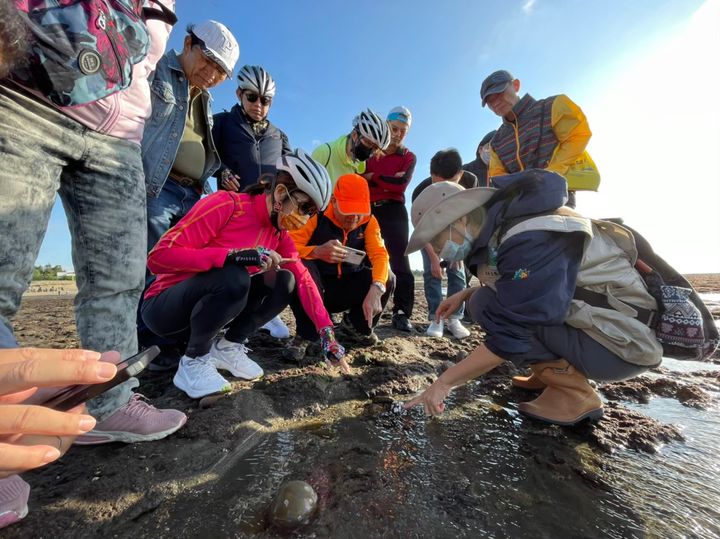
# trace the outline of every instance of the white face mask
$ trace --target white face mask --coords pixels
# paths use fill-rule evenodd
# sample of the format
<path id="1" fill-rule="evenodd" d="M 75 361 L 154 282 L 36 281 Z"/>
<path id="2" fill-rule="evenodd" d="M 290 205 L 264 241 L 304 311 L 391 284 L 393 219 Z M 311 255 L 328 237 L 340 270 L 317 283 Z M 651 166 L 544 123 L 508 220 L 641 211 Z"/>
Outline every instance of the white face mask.
<path id="1" fill-rule="evenodd" d="M 446 241 L 438 256 L 441 259 L 450 262 L 456 262 L 464 260 L 468 255 L 472 247 L 473 239 L 469 237 L 466 233 L 463 233 L 463 240 L 461 244 L 452 241 L 452 233 L 453 227 L 451 227 L 449 237 Z"/>
<path id="2" fill-rule="evenodd" d="M 481 148 L 480 155 L 480 159 L 487 165 L 489 165 L 490 159 L 490 148 L 488 144 L 486 144 Z"/>

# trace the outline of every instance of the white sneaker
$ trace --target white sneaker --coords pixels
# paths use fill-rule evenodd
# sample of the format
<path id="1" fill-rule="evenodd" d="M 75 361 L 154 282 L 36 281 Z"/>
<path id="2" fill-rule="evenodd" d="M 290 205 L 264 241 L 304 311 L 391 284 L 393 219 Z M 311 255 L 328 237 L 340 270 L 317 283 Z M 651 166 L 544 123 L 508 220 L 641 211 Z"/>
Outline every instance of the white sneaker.
<path id="1" fill-rule="evenodd" d="M 273 338 L 282 339 L 286 339 L 290 337 L 290 331 L 286 324 L 282 320 L 278 315 L 271 320 L 265 324 L 260 328 L 268 331 Z"/>
<path id="2" fill-rule="evenodd" d="M 242 343 L 235 343 L 227 340 L 223 337 L 213 343 L 209 355 L 212 359 L 213 365 L 218 369 L 229 371 L 233 376 L 249 380 L 257 379 L 263 375 L 263 369 L 255 362 L 248 357 L 247 352 L 249 349 Z"/>
<path id="3" fill-rule="evenodd" d="M 182 356 L 178 369 L 173 379 L 174 384 L 192 398 L 197 399 L 211 394 L 229 392 L 231 389 L 231 384 L 220 375 L 214 365 L 211 354 L 207 354 L 196 358 L 191 358 L 187 356 Z"/>
<path id="4" fill-rule="evenodd" d="M 460 319 L 453 318 L 448 320 L 447 325 L 448 329 L 456 339 L 463 339 L 470 336 L 470 331 L 462 325 Z"/>
<path id="5" fill-rule="evenodd" d="M 426 331 L 426 335 L 432 337 L 438 338 L 443 337 L 444 323 L 442 319 L 438 324 L 434 321 L 431 322 Z"/>

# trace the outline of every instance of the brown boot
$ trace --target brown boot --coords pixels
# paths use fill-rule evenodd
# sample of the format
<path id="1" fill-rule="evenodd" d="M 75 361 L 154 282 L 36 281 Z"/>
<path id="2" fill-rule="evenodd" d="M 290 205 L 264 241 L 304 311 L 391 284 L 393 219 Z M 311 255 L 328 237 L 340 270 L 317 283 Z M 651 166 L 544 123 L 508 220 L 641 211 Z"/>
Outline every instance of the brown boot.
<path id="1" fill-rule="evenodd" d="M 539 369 L 537 374 L 531 365 L 530 367 L 533 371 L 531 375 L 527 376 L 513 376 L 511 380 L 512 385 L 515 387 L 527 390 L 539 390 L 544 389 L 548 386 L 538 377 Z"/>
<path id="2" fill-rule="evenodd" d="M 599 419 L 603 414 L 603 407 L 601 399 L 589 384 L 587 378 L 579 372 L 565 360 L 557 361 L 533 365 L 533 373 L 548 386 L 540 396 L 532 401 L 519 404 L 519 411 L 527 416 L 550 423 L 566 426 L 571 426 L 585 419 Z"/>

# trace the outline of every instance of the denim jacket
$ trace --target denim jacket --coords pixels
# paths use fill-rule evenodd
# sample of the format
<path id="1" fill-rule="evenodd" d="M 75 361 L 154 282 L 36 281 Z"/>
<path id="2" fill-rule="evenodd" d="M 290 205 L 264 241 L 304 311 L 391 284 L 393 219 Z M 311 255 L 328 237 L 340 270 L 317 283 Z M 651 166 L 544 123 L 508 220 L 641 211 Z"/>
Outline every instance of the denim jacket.
<path id="1" fill-rule="evenodd" d="M 170 50 L 160 59 L 150 83 L 152 106 L 152 114 L 146 124 L 142 144 L 142 158 L 146 184 L 147 196 L 157 198 L 173 166 L 184 131 L 189 101 L 189 85 L 175 50 Z M 210 103 L 211 99 L 208 91 L 203 91 L 201 96 L 206 112 L 206 118 L 208 129 L 205 168 L 201 177 L 204 195 L 212 192 L 207 179 L 220 167 L 221 162 L 212 137 L 213 118 Z"/>

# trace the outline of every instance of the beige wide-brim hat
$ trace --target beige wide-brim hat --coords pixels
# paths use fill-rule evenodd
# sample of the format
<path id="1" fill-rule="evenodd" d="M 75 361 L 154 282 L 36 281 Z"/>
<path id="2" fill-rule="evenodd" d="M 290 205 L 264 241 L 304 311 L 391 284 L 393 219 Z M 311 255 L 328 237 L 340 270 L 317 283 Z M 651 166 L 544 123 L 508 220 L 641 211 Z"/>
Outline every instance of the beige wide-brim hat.
<path id="1" fill-rule="evenodd" d="M 406 255 L 421 249 L 446 228 L 459 219 L 482 207 L 498 189 L 486 187 L 466 189 L 454 182 L 442 181 L 428 186 L 417 198 L 412 204 L 411 213 L 411 219 L 414 229 L 405 252 Z"/>

